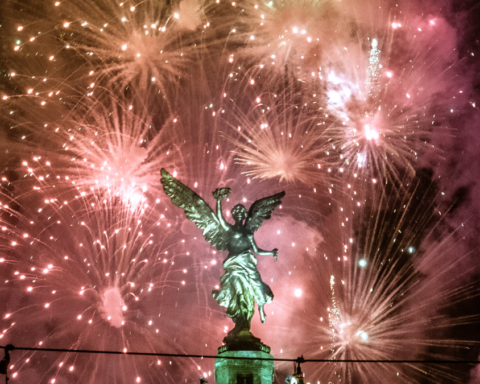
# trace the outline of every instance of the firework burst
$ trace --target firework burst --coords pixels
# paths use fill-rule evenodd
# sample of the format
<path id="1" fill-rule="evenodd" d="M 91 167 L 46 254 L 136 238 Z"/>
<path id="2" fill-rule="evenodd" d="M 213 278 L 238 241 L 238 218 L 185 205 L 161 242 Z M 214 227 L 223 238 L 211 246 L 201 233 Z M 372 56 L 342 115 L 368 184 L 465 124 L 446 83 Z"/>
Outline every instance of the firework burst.
<path id="1" fill-rule="evenodd" d="M 84 193 L 73 187 L 63 193 L 61 198 L 51 197 L 45 200 L 34 210 L 19 203 L 20 200 L 2 194 L 2 207 L 1 228 L 3 276 L 6 280 L 3 290 L 11 293 L 14 286 L 16 295 L 6 295 L 3 323 L 6 327 L 1 337 L 5 340 L 26 340 L 30 345 L 33 337 L 36 346 L 51 347 L 69 345 L 71 349 L 142 350 L 161 351 L 165 348 L 180 350 L 161 316 L 162 309 L 157 307 L 152 311 L 151 301 L 157 296 L 172 295 L 172 302 L 180 297 L 175 291 L 184 285 L 182 268 L 178 264 L 180 258 L 188 256 L 188 252 L 174 254 L 170 248 L 175 243 L 169 240 L 171 225 L 157 207 L 142 203 L 133 207 L 119 199 L 106 200 L 101 196 Z M 123 364 L 121 372 L 113 373 L 121 359 L 102 359 L 89 362 L 90 358 L 66 353 L 49 362 L 50 368 L 44 372 L 43 380 L 53 383 L 58 378 L 93 381 L 101 365 L 102 372 L 117 377 L 117 382 L 133 382 L 137 376 L 151 379 L 157 375 L 163 375 L 161 361 L 154 358 Z M 36 362 L 37 354 L 33 353 L 23 357 L 15 368 L 14 377 L 29 369 L 29 361 Z M 164 301 L 167 312 L 169 298 Z M 157 373 L 151 369 L 157 365 Z M 39 189 L 41 197 L 46 197 Z"/>
<path id="2" fill-rule="evenodd" d="M 327 177 L 328 151 L 322 135 L 324 131 L 323 120 L 309 112 L 301 100 L 296 103 L 290 103 L 286 99 L 290 100 L 289 94 L 285 95 L 276 95 L 265 94 L 256 98 L 250 111 L 246 114 L 241 113 L 239 108 L 234 109 L 235 123 L 229 123 L 231 130 L 227 134 L 228 138 L 236 146 L 236 154 L 235 161 L 245 167 L 244 174 L 250 177 L 262 179 L 276 179 L 290 183 L 299 182 L 312 186 L 326 185 L 331 184 L 331 178 Z"/>
<path id="3" fill-rule="evenodd" d="M 443 313 L 452 303 L 469 301 L 480 293 L 474 283 L 457 288 L 455 284 L 458 268 L 468 256 L 468 252 L 459 255 L 457 250 L 462 239 L 463 226 L 453 231 L 446 229 L 443 219 L 446 213 L 444 204 L 435 199 L 435 189 L 419 182 L 411 187 L 408 194 L 396 198 L 381 191 L 375 199 L 361 207 L 345 205 L 339 208 L 343 217 L 341 225 L 345 227 L 343 238 L 338 243 L 343 243 L 342 250 L 332 251 L 341 256 L 333 258 L 327 272 L 323 271 L 322 276 L 331 273 L 321 284 L 325 292 L 330 291 L 330 301 L 325 293 L 318 319 L 311 321 L 316 323 L 317 340 L 311 350 L 313 354 L 334 360 L 348 359 L 357 360 L 426 360 L 438 358 L 452 359 L 474 341 L 458 339 L 454 341 L 445 339 L 447 330 L 458 324 L 474 323 L 479 320 L 474 316 L 444 317 Z M 367 365 L 333 363 L 326 367 L 318 367 L 314 375 L 343 382 L 397 380 L 401 382 L 464 382 L 453 367 L 443 366 L 427 367 L 420 364 L 385 364 Z M 365 223 L 357 217 L 369 217 Z M 322 374 L 322 370 L 328 370 L 330 376 Z M 327 247 L 324 252 L 331 254 L 332 250 Z"/>
<path id="4" fill-rule="evenodd" d="M 342 13 L 337 3 L 332 1 L 323 2 L 314 0 L 289 1 L 251 2 L 246 4 L 246 15 L 243 21 L 244 25 L 233 30 L 230 39 L 243 41 L 245 48 L 238 52 L 239 58 L 248 62 L 249 74 L 253 77 L 260 75 L 272 78 L 293 74 L 293 78 L 308 78 L 313 73 L 315 77 L 321 73 L 324 57 L 330 55 L 335 44 L 344 44 L 350 32 L 350 28 L 346 17 Z"/>
<path id="5" fill-rule="evenodd" d="M 199 22 L 196 10 L 199 5 L 181 2 L 179 10 L 175 11 L 164 2 L 146 1 L 136 4 L 111 1 L 96 2 L 87 0 L 79 2 L 66 2 L 60 6 L 61 16 L 69 20 L 62 24 L 66 34 L 65 47 L 81 53 L 88 68 L 85 72 L 97 79 L 91 82 L 90 93 L 93 87 L 105 81 L 110 86 L 114 86 L 121 90 L 128 87 L 138 90 L 153 88 L 164 93 L 177 83 L 181 77 L 185 78 L 186 68 L 192 65 L 195 50 L 202 42 L 194 36 Z"/>
<path id="6" fill-rule="evenodd" d="M 107 198 L 120 199 L 131 204 L 141 204 L 146 197 L 151 202 L 157 200 L 161 191 L 158 182 L 158 168 L 169 164 L 170 159 L 169 154 L 174 145 L 170 140 L 170 134 L 175 128 L 176 119 L 172 118 L 162 122 L 156 121 L 149 112 L 149 102 L 131 104 L 124 99 L 115 98 L 111 95 L 103 100 L 89 98 L 62 118 L 49 121 L 43 113 L 34 117 L 35 122 L 17 127 L 22 138 L 19 143 L 9 143 L 18 149 L 27 147 L 34 155 L 23 161 L 21 171 L 34 176 L 40 184 L 37 188 L 49 188 L 48 179 L 56 179 L 58 184 L 74 186 L 86 193 L 100 194 Z"/>
<path id="7" fill-rule="evenodd" d="M 255 234 L 262 249 L 279 248 L 279 263 L 259 259 L 258 269 L 275 294 L 265 327 L 254 317 L 251 330 L 271 347 L 275 357 L 331 358 L 328 364 L 304 365 L 310 382 L 349 383 L 357 382 L 466 383 L 470 366 L 340 363 L 338 359 L 476 359 L 479 345 L 469 333 L 479 323 L 476 307 L 478 288 L 472 283 L 472 241 L 462 242 L 470 223 L 444 217 L 447 211 L 466 201 L 442 203 L 433 184 L 426 187 L 420 177 L 426 164 L 433 169 L 430 179 L 460 185 L 464 178 L 435 173 L 439 151 L 433 144 L 449 138 L 448 162 L 457 164 L 455 157 L 467 148 L 449 136 L 447 113 L 456 119 L 468 92 L 468 108 L 477 107 L 468 88 L 469 76 L 455 68 L 458 52 L 464 52 L 453 29 L 442 17 L 448 7 L 437 10 L 422 2 L 284 0 L 272 2 L 204 0 L 155 1 L 73 0 L 54 1 L 6 0 L 1 17 L 0 138 L 0 255 L 2 344 L 72 349 L 70 353 L 13 352 L 9 378 L 41 383 L 84 382 L 189 382 L 200 374 L 211 376 L 214 362 L 132 356 L 100 356 L 75 353 L 74 349 L 85 349 L 213 355 L 232 323 L 210 295 L 221 275 L 223 257 L 202 240 L 201 231 L 172 206 L 161 190 L 159 170 L 163 167 L 212 204 L 211 192 L 219 187 L 232 187 L 232 195 L 223 203 L 227 220 L 235 202 L 248 203 L 283 189 L 287 195 L 278 213 Z M 283 381 L 286 365 L 276 365 L 276 381 Z"/>
<path id="8" fill-rule="evenodd" d="M 399 23 L 392 23 L 396 26 L 374 32 L 382 38 L 365 38 L 361 44 L 350 46 L 343 51 L 331 65 L 327 67 L 325 96 L 327 110 L 333 123 L 329 126 L 328 135 L 339 154 L 339 164 L 353 173 L 365 173 L 368 177 L 382 179 L 386 183 L 393 183 L 400 187 L 405 174 L 415 175 L 415 165 L 421 153 L 435 154 L 434 147 L 431 143 L 431 135 L 446 132 L 445 123 L 446 110 L 442 110 L 442 106 L 446 101 L 447 88 L 438 84 L 450 81 L 444 70 L 456 60 L 455 56 L 445 52 L 440 46 L 432 23 L 419 40 L 412 25 L 408 27 Z M 415 20 L 410 23 L 424 26 L 426 20 Z M 396 31 L 400 26 L 405 27 L 409 32 Z M 364 57 L 363 61 L 359 61 L 357 57 Z"/>

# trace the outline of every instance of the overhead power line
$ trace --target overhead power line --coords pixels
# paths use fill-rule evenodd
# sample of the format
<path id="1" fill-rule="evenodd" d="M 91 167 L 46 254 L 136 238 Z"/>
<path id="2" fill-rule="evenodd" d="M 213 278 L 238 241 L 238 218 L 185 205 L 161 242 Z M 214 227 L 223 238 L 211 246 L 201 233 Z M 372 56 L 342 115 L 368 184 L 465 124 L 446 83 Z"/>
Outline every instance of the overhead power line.
<path id="1" fill-rule="evenodd" d="M 378 363 L 391 364 L 395 363 L 404 364 L 480 364 L 480 361 L 450 360 L 364 360 L 342 359 L 304 359 L 303 357 L 294 359 L 290 358 L 267 358 L 245 357 L 209 355 L 193 354 L 178 354 L 166 353 L 144 352 L 92 350 L 53 348 L 27 347 L 16 347 L 15 345 L 14 350 L 42 352 L 84 353 L 87 354 L 101 354 L 124 355 L 141 356 L 164 357 L 187 358 L 214 359 L 219 358 L 237 360 L 260 360 L 284 362 L 298 362 L 305 363 L 309 362 L 316 363 Z M 0 346 L 0 349 L 5 349 L 7 346 Z"/>

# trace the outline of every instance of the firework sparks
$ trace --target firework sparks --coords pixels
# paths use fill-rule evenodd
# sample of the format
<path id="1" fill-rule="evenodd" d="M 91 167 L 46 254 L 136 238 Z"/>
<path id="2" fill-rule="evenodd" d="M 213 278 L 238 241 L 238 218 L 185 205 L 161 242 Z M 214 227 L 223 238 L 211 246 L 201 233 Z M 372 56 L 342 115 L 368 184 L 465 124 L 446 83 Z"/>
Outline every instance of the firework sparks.
<path id="1" fill-rule="evenodd" d="M 157 351 L 167 345 L 176 348 L 157 312 L 149 310 L 149 303 L 155 295 L 168 293 L 170 285 L 182 286 L 179 280 L 181 272 L 175 264 L 180 256 L 170 255 L 168 250 L 171 245 L 168 240 L 169 224 L 163 215 L 158 214 L 156 208 L 145 203 L 139 205 L 133 210 L 121 201 L 115 202 L 103 200 L 96 196 L 78 194 L 78 190 L 73 187 L 63 195 L 62 202 L 55 198 L 47 199 L 36 211 L 28 210 L 26 216 L 14 210 L 15 201 L 2 194 L 2 252 L 9 267 L 4 274 L 4 290 L 15 287 L 18 291 L 17 304 L 5 318 L 11 324 L 1 338 L 22 339 L 21 333 L 29 326 L 36 327 L 44 321 L 50 321 L 53 328 L 50 332 L 38 331 L 34 337 L 36 346 L 53 347 L 70 343 L 72 349 L 95 349 L 100 345 L 105 349 Z M 77 368 L 71 373 L 92 381 L 96 370 L 85 370 L 86 365 L 80 357 L 72 358 L 67 354 L 59 357 L 47 374 L 53 379 L 63 376 L 70 366 Z M 126 376 L 121 380 L 126 380 L 136 369 L 125 367 Z M 33 353 L 28 359 L 36 358 Z M 141 364 L 151 364 L 146 360 Z M 138 368 L 144 373 L 144 368 Z"/>
<path id="2" fill-rule="evenodd" d="M 459 350 L 473 341 L 457 340 L 453 343 L 441 337 L 448 328 L 458 323 L 476 322 L 475 317 L 462 317 L 440 320 L 442 310 L 453 301 L 465 301 L 480 293 L 473 284 L 452 290 L 452 272 L 467 254 L 460 256 L 451 264 L 452 253 L 459 241 L 454 233 L 442 234 L 442 239 L 431 246 L 431 240 L 442 227 L 442 221 L 435 208 L 441 203 L 432 198 L 433 190 L 422 191 L 417 184 L 409 191 L 412 196 L 393 198 L 381 192 L 377 200 L 387 199 L 389 204 L 376 203 L 362 208 L 352 207 L 353 218 L 363 210 L 369 211 L 370 221 L 356 224 L 363 226 L 359 238 L 348 238 L 350 231 L 346 230 L 343 240 L 342 255 L 333 267 L 334 274 L 322 284 L 324 290 L 331 293 L 331 302 L 322 300 L 327 306 L 328 324 L 321 318 L 316 321 L 317 342 L 315 354 L 325 356 L 330 351 L 333 355 L 333 360 L 347 359 L 362 360 L 373 358 L 379 360 L 412 359 L 413 355 L 427 360 L 438 354 L 449 357 L 450 349 Z M 369 379 L 382 380 L 386 377 L 395 377 L 402 382 L 422 382 L 421 366 L 381 364 L 374 366 L 361 366 L 337 363 L 330 367 L 343 382 Z M 430 381 L 449 380 L 461 382 L 447 367 L 437 368 L 431 375 Z M 424 265 L 435 263 L 438 267 L 424 275 L 420 271 L 427 271 Z M 438 317 L 438 321 L 426 326 L 429 319 Z M 424 248 L 421 244 L 430 244 Z"/>
<path id="3" fill-rule="evenodd" d="M 278 264 L 259 263 L 259 269 L 276 296 L 269 310 L 270 327 L 262 327 L 254 317 L 252 331 L 271 347 L 275 357 L 305 356 L 332 359 L 329 364 L 304 366 L 311 383 L 398 382 L 467 383 L 468 368 L 399 364 L 342 364 L 339 359 L 472 359 L 479 351 L 469 328 L 478 325 L 478 315 L 466 305 L 478 296 L 478 288 L 467 282 L 475 271 L 470 255 L 477 240 L 467 234 L 472 224 L 459 219 L 458 205 L 475 207 L 460 190 L 457 203 L 451 190 L 448 203 L 440 201 L 435 186 L 464 182 L 440 171 L 438 143 L 444 140 L 451 144 L 443 155 L 451 165 L 466 147 L 451 137 L 449 125 L 462 131 L 464 104 L 471 110 L 477 108 L 464 61 L 474 60 L 476 52 L 459 45 L 456 32 L 444 19 L 448 8 L 405 1 L 394 5 L 387 2 L 291 0 L 265 2 L 212 0 L 148 1 L 79 0 L 47 1 L 11 0 L 2 7 L 2 55 L 0 155 L 0 195 L 1 341 L 18 345 L 71 348 L 68 354 L 12 353 L 11 379 L 53 383 L 113 381 L 121 383 L 184 382 L 212 375 L 214 362 L 127 356 L 103 357 L 76 354 L 75 349 L 213 354 L 231 324 L 209 296 L 220 276 L 223 256 L 201 241 L 201 233 L 165 201 L 158 174 L 163 167 L 211 203 L 211 192 L 218 187 L 232 187 L 232 196 L 225 201 L 225 218 L 236 201 L 246 205 L 270 191 L 286 190 L 287 196 L 278 213 L 258 234 L 259 245 L 280 250 Z M 430 189 L 421 183 L 425 165 L 432 169 Z M 281 363 L 275 368 L 280 382 L 286 366 Z"/>
<path id="4" fill-rule="evenodd" d="M 235 161 L 239 164 L 244 165 L 247 170 L 244 172 L 247 176 L 262 179 L 276 179 L 290 183 L 299 182 L 309 185 L 318 186 L 332 184 L 326 168 L 328 152 L 322 140 L 323 126 L 323 121 L 311 116 L 306 109 L 297 107 L 303 105 L 300 101 L 297 105 L 276 100 L 283 99 L 282 95 L 263 95 L 261 104 L 254 103 L 254 107 L 247 115 L 237 112 L 235 124 L 230 124 L 232 133 L 228 133 L 229 139 L 237 148 Z"/>
<path id="5" fill-rule="evenodd" d="M 359 68 L 349 68 L 353 62 L 347 49 L 341 56 L 342 67 L 350 69 L 343 72 L 337 72 L 338 65 L 331 67 L 327 77 L 327 107 L 336 122 L 327 129 L 332 142 L 338 150 L 340 166 L 358 173 L 368 174 L 369 177 L 383 179 L 387 183 L 400 184 L 406 170 L 413 176 L 415 172 L 415 164 L 421 152 L 432 152 L 433 145 L 429 145 L 431 134 L 441 132 L 445 114 L 437 114 L 436 109 L 443 101 L 439 95 L 446 91 L 435 88 L 434 81 L 444 78 L 443 70 L 432 68 L 428 76 L 414 64 L 407 70 L 400 71 L 399 66 L 404 61 L 394 62 L 391 56 L 400 45 L 405 46 L 405 36 L 397 38 L 389 31 L 382 35 L 382 39 L 369 39 L 369 54 Z M 432 83 L 431 89 L 421 87 L 413 104 L 411 100 L 411 90 L 420 76 L 425 83 Z M 429 58 L 416 56 L 415 60 L 423 63 Z M 435 92 L 438 99 L 433 107 L 431 97 Z M 430 44 L 431 38 L 425 40 L 415 45 Z M 444 61 L 454 60 L 454 57 L 444 57 Z M 394 76 L 393 68 L 400 76 Z"/>
<path id="6" fill-rule="evenodd" d="M 139 90 L 151 87 L 164 93 L 184 75 L 186 66 L 191 65 L 192 52 L 200 42 L 195 42 L 194 35 L 185 33 L 189 30 L 195 31 L 199 21 L 196 9 L 199 5 L 181 2 L 179 11 L 175 12 L 163 2 L 145 1 L 136 5 L 127 2 L 123 3 L 108 0 L 101 3 L 87 0 L 79 2 L 67 2 L 59 4 L 58 11 L 70 21 L 65 24 L 65 49 L 72 49 L 82 54 L 88 65 L 88 72 L 93 72 L 97 86 L 105 80 L 109 85 L 124 89 L 129 86 Z"/>
<path id="7" fill-rule="evenodd" d="M 237 35 L 236 30 L 229 38 L 244 40 L 247 47 L 240 53 L 240 57 L 248 61 L 252 69 L 251 74 L 266 74 L 270 77 L 282 76 L 283 72 L 289 72 L 299 77 L 321 76 L 323 58 L 333 53 L 334 44 L 326 37 L 335 29 L 335 42 L 343 43 L 347 38 L 349 31 L 348 21 L 341 14 L 338 4 L 331 2 L 322 2 L 314 0 L 306 0 L 302 1 L 272 1 L 258 4 L 254 2 L 248 4 L 246 12 L 248 16 L 244 21 L 245 27 L 238 27 L 245 32 Z"/>

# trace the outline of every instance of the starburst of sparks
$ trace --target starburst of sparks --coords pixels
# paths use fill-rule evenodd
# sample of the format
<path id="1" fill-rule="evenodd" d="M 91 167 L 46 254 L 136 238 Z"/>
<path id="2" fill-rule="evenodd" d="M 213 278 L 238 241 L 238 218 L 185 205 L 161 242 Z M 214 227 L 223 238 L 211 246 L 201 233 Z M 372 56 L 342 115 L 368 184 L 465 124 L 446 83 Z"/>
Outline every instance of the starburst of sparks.
<path id="1" fill-rule="evenodd" d="M 213 354 L 232 324 L 210 297 L 222 272 L 223 254 L 212 249 L 195 226 L 164 196 L 158 176 L 163 167 L 214 206 L 211 192 L 219 187 L 232 187 L 232 194 L 223 202 L 224 216 L 231 221 L 229 210 L 238 202 L 248 205 L 274 191 L 286 190 L 286 198 L 255 236 L 262 249 L 280 248 L 278 263 L 259 259 L 258 269 L 275 293 L 275 301 L 265 308 L 269 319 L 264 327 L 255 316 L 251 330 L 271 347 L 275 357 L 305 356 L 331 360 L 326 364 L 305 365 L 306 377 L 313 383 L 397 382 L 467 383 L 469 367 L 387 364 L 342 363 L 338 360 L 465 359 L 478 357 L 478 342 L 468 333 L 480 320 L 470 306 L 480 293 L 473 279 L 471 225 L 456 209 L 468 199 L 455 200 L 455 194 L 438 188 L 454 178 L 437 173 L 442 155 L 452 161 L 454 154 L 440 154 L 438 143 L 454 135 L 449 117 L 476 105 L 470 96 L 469 73 L 457 56 L 460 50 L 456 33 L 438 9 L 431 12 L 410 1 L 394 4 L 355 0 L 211 1 L 194 0 L 166 1 L 63 0 L 52 1 L 13 0 L 2 6 L 2 80 L 0 91 L 0 254 L 2 343 L 71 349 L 70 353 L 13 352 L 9 379 L 48 383 L 113 381 L 118 383 L 187 382 L 213 375 L 214 363 L 207 360 L 119 356 L 91 356 L 74 353 L 76 349 Z M 282 381 L 287 365 L 278 363 L 276 381 Z"/>

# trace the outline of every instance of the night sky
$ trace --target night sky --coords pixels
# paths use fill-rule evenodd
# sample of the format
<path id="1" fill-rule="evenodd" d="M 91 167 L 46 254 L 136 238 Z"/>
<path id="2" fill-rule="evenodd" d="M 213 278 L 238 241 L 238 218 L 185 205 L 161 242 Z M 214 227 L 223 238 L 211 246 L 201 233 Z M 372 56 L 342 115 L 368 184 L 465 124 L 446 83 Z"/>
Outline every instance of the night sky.
<path id="1" fill-rule="evenodd" d="M 341 363 L 332 360 L 444 360 L 477 361 L 480 353 L 479 313 L 480 151 L 479 115 L 480 91 L 480 5 L 477 1 L 301 0 L 267 1 L 135 0 L 3 0 L 0 17 L 0 345 L 135 352 L 214 355 L 233 323 L 211 295 L 223 272 L 222 263 L 228 253 L 215 250 L 162 190 L 159 169 L 164 168 L 214 207 L 213 190 L 229 186 L 233 193 L 223 202 L 224 216 L 232 223 L 230 211 L 238 202 L 248 207 L 256 200 L 285 190 L 283 202 L 255 234 L 256 243 L 265 250 L 279 249 L 278 261 L 258 255 L 257 269 L 274 294 L 274 301 L 266 306 L 267 321 L 263 325 L 256 310 L 251 329 L 280 358 L 333 359 L 328 363 L 303 364 L 308 383 L 480 383 L 480 370 L 472 364 Z M 84 354 L 17 350 L 11 353 L 11 383 L 196 383 L 201 375 L 214 383 L 214 359 Z M 275 363 L 275 383 L 282 383 L 293 370 L 292 362 Z"/>

